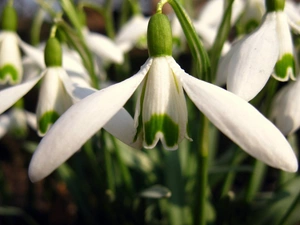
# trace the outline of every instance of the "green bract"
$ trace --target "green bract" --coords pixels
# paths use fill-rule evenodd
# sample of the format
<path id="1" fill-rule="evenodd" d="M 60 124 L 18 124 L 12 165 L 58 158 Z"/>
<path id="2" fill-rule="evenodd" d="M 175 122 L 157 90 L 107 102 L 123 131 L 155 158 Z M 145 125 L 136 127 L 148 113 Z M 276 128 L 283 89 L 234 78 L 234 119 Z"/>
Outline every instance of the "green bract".
<path id="1" fill-rule="evenodd" d="M 171 56 L 172 54 L 172 35 L 171 26 L 169 21 L 166 15 L 158 13 L 151 17 L 150 22 L 149 20 L 147 35 L 148 49 L 150 57 L 165 56 Z"/>
<path id="2" fill-rule="evenodd" d="M 279 11 L 283 11 L 285 6 L 285 0 L 266 0 L 265 3 L 267 12 Z"/>
<path id="3" fill-rule="evenodd" d="M 17 14 L 15 9 L 11 6 L 6 6 L 3 10 L 1 18 L 1 29 L 3 30 L 12 31 L 16 31 L 17 27 Z"/>
<path id="4" fill-rule="evenodd" d="M 60 42 L 54 37 L 50 38 L 49 38 L 46 45 L 44 53 L 45 61 L 46 66 L 49 67 L 62 66 L 62 52 L 60 44 Z"/>

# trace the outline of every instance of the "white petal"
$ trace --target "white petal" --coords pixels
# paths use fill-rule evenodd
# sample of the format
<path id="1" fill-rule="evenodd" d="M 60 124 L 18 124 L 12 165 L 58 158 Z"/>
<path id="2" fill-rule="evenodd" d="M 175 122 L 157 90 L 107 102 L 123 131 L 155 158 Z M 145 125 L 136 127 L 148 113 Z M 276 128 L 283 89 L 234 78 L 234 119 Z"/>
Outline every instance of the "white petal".
<path id="1" fill-rule="evenodd" d="M 297 171 L 298 165 L 297 159 L 292 149 L 287 141 L 280 131 L 276 127 L 251 105 L 242 99 L 227 91 L 214 85 L 198 80 L 186 74 L 182 73 L 182 80 L 184 88 L 191 99 L 195 104 L 208 118 L 213 124 L 248 153 L 254 157 L 264 162 L 269 165 L 286 171 L 293 172 Z"/>
<path id="2" fill-rule="evenodd" d="M 171 56 L 164 57 L 154 57 L 153 62 L 145 80 L 144 87 L 144 93 L 142 109 L 143 132 L 144 138 L 144 148 L 154 148 L 159 140 L 161 140 L 165 149 L 174 150 L 178 148 L 178 145 L 186 135 L 187 119 L 187 109 L 182 86 L 176 74 L 178 68 L 177 64 Z M 147 130 L 146 125 L 150 123 L 155 124 L 155 116 L 164 116 L 170 123 L 167 128 L 164 124 L 161 128 L 156 125 L 153 131 Z M 173 135 L 170 131 L 174 131 Z"/>
<path id="3" fill-rule="evenodd" d="M 104 129 L 124 143 L 136 149 L 140 149 L 142 146 L 142 141 L 138 138 L 137 141 L 133 142 L 135 134 L 136 134 L 136 129 L 134 125 L 134 121 L 130 114 L 123 108 L 122 108 L 103 126 L 103 130 Z"/>
<path id="4" fill-rule="evenodd" d="M 39 97 L 37 106 L 38 132 L 39 135 L 41 136 L 45 135 L 50 126 L 54 122 L 53 119 L 49 120 L 45 120 L 45 114 L 52 112 L 58 116 L 65 112 L 67 108 L 69 108 L 72 104 L 71 97 L 67 93 L 62 81 L 60 77 L 64 75 L 67 76 L 67 75 L 64 69 L 60 67 L 48 67 L 45 71 L 45 75 L 42 81 L 40 89 Z"/>
<path id="5" fill-rule="evenodd" d="M 300 116 L 299 118 L 300 110 L 300 79 L 298 79 L 294 82 L 291 82 L 286 86 L 281 89 L 276 95 L 272 104 L 271 113 L 271 117 L 270 115 L 271 120 L 274 120 L 275 124 L 281 131 L 284 135 L 288 135 L 296 131 L 300 126 Z"/>
<path id="6" fill-rule="evenodd" d="M 1 33 L 2 35 L 2 39 L 0 43 L 0 69 L 2 70 L 3 67 L 7 65 L 13 66 L 14 70 L 17 72 L 15 80 L 12 79 L 11 76 L 7 77 L 7 75 L 1 83 L 6 83 L 7 80 L 10 84 L 14 84 L 19 83 L 22 81 L 23 72 L 23 68 L 21 58 L 21 54 L 18 43 L 19 38 L 15 32 L 7 31 Z"/>
<path id="7" fill-rule="evenodd" d="M 125 52 L 129 51 L 136 44 L 140 37 L 146 35 L 147 31 L 147 26 L 149 19 L 150 18 L 144 18 L 143 16 L 139 15 L 135 15 L 125 24 L 122 27 L 119 32 L 116 36 L 116 42 L 119 47 Z"/>
<path id="8" fill-rule="evenodd" d="M 0 138 L 1 138 L 8 132 L 10 125 L 11 119 L 9 115 L 5 114 L 4 114 L 0 116 Z"/>
<path id="9" fill-rule="evenodd" d="M 36 83 L 44 76 L 44 72 L 37 76 L 32 78 L 20 84 L 6 88 L 0 91 L 0 103 L 1 101 L 0 108 L 0 114 L 2 113 L 10 107 L 15 103 L 28 92 L 29 92 Z"/>
<path id="10" fill-rule="evenodd" d="M 28 56 L 36 62 L 40 68 L 45 68 L 44 57 L 44 50 L 43 52 L 42 48 L 37 48 L 32 46 L 21 40 L 19 40 L 20 46 L 27 56 Z"/>
<path id="11" fill-rule="evenodd" d="M 123 53 L 115 43 L 110 39 L 103 35 L 91 32 L 84 32 L 87 45 L 91 50 L 92 51 L 101 58 L 103 58 L 111 60 L 117 63 L 121 63 L 125 60 L 124 59 Z"/>
<path id="12" fill-rule="evenodd" d="M 293 30 L 294 31 L 298 34 L 300 34 L 300 14 L 298 10 L 297 11 L 297 6 L 295 2 L 291 1 L 286 1 L 284 11 L 288 17 L 289 23 Z"/>
<path id="13" fill-rule="evenodd" d="M 74 72 L 80 74 L 84 75 L 85 77 L 87 73 L 85 67 L 83 66 L 81 58 L 77 51 L 70 49 L 64 45 L 62 45 L 63 52 L 62 59 L 63 66 L 62 67 L 68 71 Z M 87 79 L 89 79 L 88 77 L 87 75 Z"/>
<path id="14" fill-rule="evenodd" d="M 95 133 L 100 129 L 119 111 L 136 89 L 145 76 L 151 64 L 151 60 L 148 60 L 138 73 L 132 77 L 122 82 L 101 90 L 87 97 L 70 107 L 57 121 L 48 132 L 47 135 L 43 138 L 33 156 L 29 168 L 29 178 L 34 182 L 42 179 L 47 176 L 73 154 Z"/>
<path id="15" fill-rule="evenodd" d="M 265 85 L 269 78 L 277 61 L 279 53 L 276 24 L 276 12 L 272 13 L 268 13 L 265 18 L 261 26 L 255 31 L 244 39 L 242 39 L 235 49 L 228 66 L 227 89 L 246 100 L 249 101 L 259 93 Z"/>

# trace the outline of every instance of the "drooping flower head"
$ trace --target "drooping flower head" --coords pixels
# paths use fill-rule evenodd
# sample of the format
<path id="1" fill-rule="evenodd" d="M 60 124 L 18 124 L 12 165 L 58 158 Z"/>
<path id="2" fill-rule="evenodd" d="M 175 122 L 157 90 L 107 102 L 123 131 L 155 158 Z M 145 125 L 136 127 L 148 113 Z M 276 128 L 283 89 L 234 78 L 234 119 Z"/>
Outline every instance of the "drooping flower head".
<path id="1" fill-rule="evenodd" d="M 19 38 L 16 32 L 17 26 L 17 14 L 15 10 L 12 5 L 8 4 L 3 10 L 1 20 L 0 43 L 0 84 L 16 84 L 21 82 L 23 74 L 23 71 L 21 59 L 21 53 L 19 47 Z"/>
<path id="2" fill-rule="evenodd" d="M 218 83 L 221 84 L 226 81 L 228 90 L 249 101 L 255 97 L 263 88 L 272 74 L 274 78 L 280 81 L 286 81 L 290 78 L 295 80 L 295 62 L 293 52 L 293 45 L 286 14 L 283 12 L 285 0 L 267 0 L 266 5 L 267 11 L 263 18 L 260 26 L 251 33 L 235 43 L 227 54 L 222 60 L 219 65 L 217 77 Z"/>
<path id="3" fill-rule="evenodd" d="M 29 177 L 34 182 L 47 176 L 73 154 L 95 133 L 100 129 L 104 128 L 125 143 L 135 148 L 153 148 L 160 139 L 164 148 L 171 150 L 177 149 L 178 145 L 186 135 L 187 115 L 187 110 L 183 89 L 201 112 L 203 112 L 214 125 L 251 155 L 274 167 L 289 171 L 296 171 L 298 167 L 297 160 L 293 151 L 285 138 L 275 126 L 247 102 L 233 94 L 219 87 L 197 79 L 184 72 L 171 56 L 172 48 L 170 23 L 165 15 L 158 13 L 151 17 L 148 27 L 149 58 L 138 73 L 124 81 L 95 92 L 70 107 L 55 123 L 41 141 L 32 158 L 29 168 Z M 122 107 L 138 87 L 142 87 L 137 105 L 134 122 L 127 112 Z"/>

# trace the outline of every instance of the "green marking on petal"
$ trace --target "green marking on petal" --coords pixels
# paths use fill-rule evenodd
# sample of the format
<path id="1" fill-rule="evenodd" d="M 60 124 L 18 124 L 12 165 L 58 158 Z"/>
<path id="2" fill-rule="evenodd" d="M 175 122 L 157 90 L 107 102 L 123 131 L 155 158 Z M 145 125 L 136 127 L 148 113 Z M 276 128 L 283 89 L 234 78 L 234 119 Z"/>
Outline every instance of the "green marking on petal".
<path id="1" fill-rule="evenodd" d="M 159 115 L 156 114 L 151 117 L 150 121 L 146 122 L 144 125 L 145 137 L 145 141 L 148 145 L 152 145 L 155 139 L 156 134 L 160 131 L 163 135 L 167 146 L 171 148 L 178 144 L 179 132 L 179 125 L 174 122 L 169 116 L 165 114 Z"/>
<path id="2" fill-rule="evenodd" d="M 11 64 L 5 64 L 0 70 L 0 83 L 5 83 L 6 80 L 10 80 L 10 82 L 8 83 L 15 84 L 19 82 L 19 78 L 17 69 Z"/>
<path id="3" fill-rule="evenodd" d="M 39 131 L 41 134 L 45 134 L 51 125 L 59 118 L 59 114 L 57 112 L 53 111 L 47 111 L 49 112 L 44 113 L 41 117 L 38 122 L 39 130 Z"/>
<path id="4" fill-rule="evenodd" d="M 294 75 L 295 73 L 295 62 L 294 58 L 292 54 L 286 54 L 278 61 L 277 62 L 275 66 L 275 78 L 281 81 L 285 81 L 288 80 L 288 72 L 291 68 Z"/>

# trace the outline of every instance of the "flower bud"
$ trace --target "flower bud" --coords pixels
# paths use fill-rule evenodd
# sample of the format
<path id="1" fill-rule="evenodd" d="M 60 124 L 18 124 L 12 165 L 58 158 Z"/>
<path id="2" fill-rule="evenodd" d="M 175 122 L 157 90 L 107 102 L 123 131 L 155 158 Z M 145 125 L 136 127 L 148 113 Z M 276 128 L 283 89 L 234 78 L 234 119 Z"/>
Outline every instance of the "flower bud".
<path id="1" fill-rule="evenodd" d="M 17 14 L 15 9 L 11 6 L 7 5 L 3 10 L 1 18 L 1 29 L 3 30 L 12 31 L 16 31 L 17 27 Z"/>
<path id="2" fill-rule="evenodd" d="M 62 51 L 60 43 L 55 37 L 52 37 L 48 39 L 44 52 L 44 57 L 46 66 L 49 67 L 53 67 L 62 66 Z"/>
<path id="3" fill-rule="evenodd" d="M 158 13 L 151 17 L 150 22 L 149 20 L 147 35 L 148 49 L 150 57 L 165 56 L 171 56 L 172 54 L 172 35 L 171 26 L 169 20 L 166 15 Z"/>
<path id="4" fill-rule="evenodd" d="M 266 0 L 265 3 L 267 12 L 282 11 L 284 10 L 285 4 L 285 0 Z"/>

